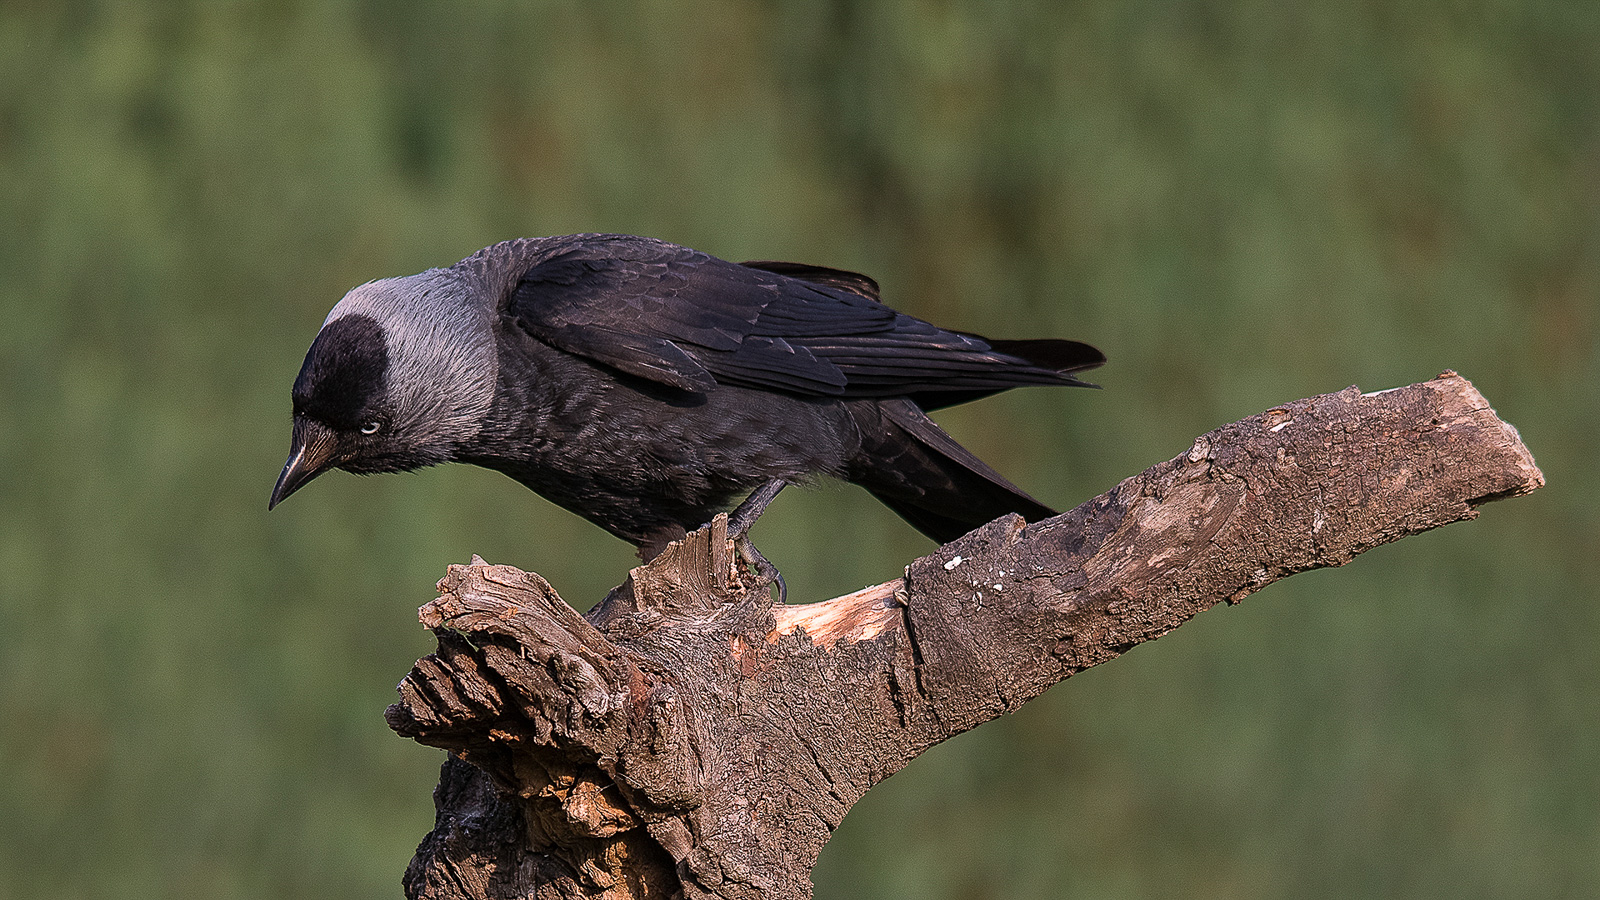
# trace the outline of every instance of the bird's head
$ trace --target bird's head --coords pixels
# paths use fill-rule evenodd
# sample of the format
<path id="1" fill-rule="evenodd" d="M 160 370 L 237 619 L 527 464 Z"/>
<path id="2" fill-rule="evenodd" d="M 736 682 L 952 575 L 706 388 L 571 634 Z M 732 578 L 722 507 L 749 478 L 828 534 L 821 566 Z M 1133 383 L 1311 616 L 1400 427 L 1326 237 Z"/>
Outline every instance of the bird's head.
<path id="1" fill-rule="evenodd" d="M 336 468 L 360 474 L 406 471 L 452 459 L 455 452 L 477 436 L 493 396 L 497 367 L 487 308 L 469 287 L 445 270 L 434 270 L 418 275 L 369 283 L 353 290 L 335 306 L 309 350 L 292 390 L 293 417 L 290 455 L 269 499 L 269 510 L 324 471 Z"/>

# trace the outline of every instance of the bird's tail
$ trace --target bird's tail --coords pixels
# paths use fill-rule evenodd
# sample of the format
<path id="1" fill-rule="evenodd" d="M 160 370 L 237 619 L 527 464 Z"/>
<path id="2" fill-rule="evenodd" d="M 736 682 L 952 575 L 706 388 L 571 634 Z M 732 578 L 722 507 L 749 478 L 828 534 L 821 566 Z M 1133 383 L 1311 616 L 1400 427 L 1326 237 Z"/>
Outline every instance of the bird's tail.
<path id="1" fill-rule="evenodd" d="M 863 441 L 861 452 L 848 466 L 847 479 L 860 485 L 922 533 L 942 544 L 1006 514 L 1016 512 L 1030 522 L 1054 516 L 1057 512 L 1026 494 L 950 437 L 911 400 L 899 399 L 851 404 Z"/>

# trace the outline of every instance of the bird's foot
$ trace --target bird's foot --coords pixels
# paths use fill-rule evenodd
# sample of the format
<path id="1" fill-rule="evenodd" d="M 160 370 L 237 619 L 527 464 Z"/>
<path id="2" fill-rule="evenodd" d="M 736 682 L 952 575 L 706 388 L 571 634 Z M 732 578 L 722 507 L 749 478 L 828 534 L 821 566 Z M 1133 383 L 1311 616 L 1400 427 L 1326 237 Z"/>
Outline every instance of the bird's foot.
<path id="1" fill-rule="evenodd" d="M 787 484 L 782 479 L 772 479 L 753 491 L 728 517 L 728 537 L 734 541 L 737 554 L 750 570 L 769 582 L 777 585 L 779 604 L 786 603 L 787 588 L 779 570 L 759 552 L 748 536 L 748 531 L 768 505 Z"/>
<path id="2" fill-rule="evenodd" d="M 781 605 L 787 601 L 787 587 L 782 575 L 775 565 L 765 558 L 746 534 L 741 533 L 737 535 L 731 535 L 738 556 L 752 572 L 768 584 L 776 584 L 778 591 L 777 603 Z"/>

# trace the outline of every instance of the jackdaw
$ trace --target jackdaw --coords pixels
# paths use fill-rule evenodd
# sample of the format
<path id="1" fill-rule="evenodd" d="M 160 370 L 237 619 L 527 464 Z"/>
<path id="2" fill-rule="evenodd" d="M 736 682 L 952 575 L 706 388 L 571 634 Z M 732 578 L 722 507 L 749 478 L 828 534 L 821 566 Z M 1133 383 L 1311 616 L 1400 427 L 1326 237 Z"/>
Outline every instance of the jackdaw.
<path id="1" fill-rule="evenodd" d="M 312 344 L 292 389 L 291 453 L 270 497 L 269 509 L 330 467 L 360 474 L 402 471 L 454 460 L 494 469 L 636 546 L 645 559 L 750 494 L 731 522 L 739 537 L 783 485 L 828 475 L 859 484 L 925 535 L 942 544 L 1008 512 L 1035 521 L 1055 514 L 950 438 L 925 413 L 1023 385 L 1088 385 L 1072 375 L 1105 362 L 1098 349 L 1072 340 L 994 340 L 939 328 L 878 303 L 878 285 L 866 275 L 774 260 L 734 263 L 663 241 L 626 235 L 584 234 L 508 241 L 488 247 L 450 267 L 362 284 L 335 305 Z"/>

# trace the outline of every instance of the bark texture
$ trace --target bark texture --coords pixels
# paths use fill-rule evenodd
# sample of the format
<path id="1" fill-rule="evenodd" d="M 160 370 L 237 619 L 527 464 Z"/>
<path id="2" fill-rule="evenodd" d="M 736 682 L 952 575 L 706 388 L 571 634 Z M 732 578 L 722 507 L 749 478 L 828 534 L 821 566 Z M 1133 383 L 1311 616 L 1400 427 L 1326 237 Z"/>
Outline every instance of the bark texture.
<path id="1" fill-rule="evenodd" d="M 1280 578 L 1312 568 L 1341 565 L 1371 547 L 1475 515 L 1478 504 L 1535 490 L 1544 480 L 1517 434 L 1466 380 L 1449 371 L 1432 381 L 1368 395 L 1354 388 L 1281 406 L 1202 435 L 1189 450 L 1065 514 L 1030 526 L 1014 516 L 996 521 L 910 564 L 902 578 L 822 603 L 775 607 L 766 586 L 739 572 L 721 518 L 639 569 L 585 617 L 572 610 L 539 576 L 479 561 L 451 568 L 421 615 L 440 643 L 404 680 L 386 718 L 397 733 L 452 752 L 436 792 L 437 820 L 405 875 L 412 898 L 807 898 L 811 866 L 848 809 L 871 787 L 938 742 L 1020 706 L 1056 682 L 1167 632 L 1220 601 L 1234 602 Z"/>

